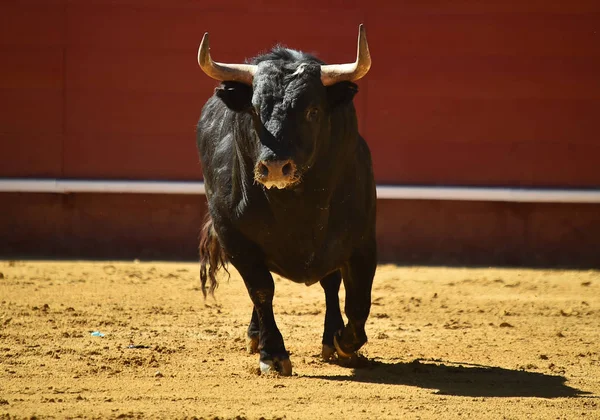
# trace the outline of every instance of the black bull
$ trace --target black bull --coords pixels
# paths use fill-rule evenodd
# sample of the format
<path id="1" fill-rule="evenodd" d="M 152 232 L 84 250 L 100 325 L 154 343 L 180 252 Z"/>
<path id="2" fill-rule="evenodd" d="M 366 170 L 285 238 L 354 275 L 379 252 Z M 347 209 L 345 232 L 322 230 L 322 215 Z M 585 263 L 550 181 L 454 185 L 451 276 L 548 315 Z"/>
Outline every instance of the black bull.
<path id="1" fill-rule="evenodd" d="M 279 47 L 247 64 L 226 64 L 213 62 L 208 53 L 208 39 L 206 35 L 199 52 L 199 64 L 208 75 L 222 82 L 204 106 L 197 128 L 197 144 L 203 169 L 209 213 L 202 234 L 200 248 L 202 286 L 213 292 L 217 284 L 215 273 L 229 260 L 241 275 L 254 306 L 248 331 L 249 351 L 260 351 L 260 364 L 262 372 L 275 371 L 289 376 L 292 369 L 282 336 L 276 324 L 272 306 L 274 287 L 271 271 L 298 283 L 312 284 L 319 281 L 325 292 L 326 308 L 323 338 L 323 358 L 350 358 L 367 340 L 365 325 L 370 311 L 372 282 L 376 267 L 375 216 L 376 194 L 369 148 L 358 132 L 356 113 L 352 101 L 357 89 L 354 81 L 366 74 L 370 65 L 365 33 L 361 26 L 359 37 L 359 51 L 356 63 L 328 66 L 309 54 Z M 338 295 L 342 278 L 346 292 L 345 312 L 349 323 L 344 326 Z"/>

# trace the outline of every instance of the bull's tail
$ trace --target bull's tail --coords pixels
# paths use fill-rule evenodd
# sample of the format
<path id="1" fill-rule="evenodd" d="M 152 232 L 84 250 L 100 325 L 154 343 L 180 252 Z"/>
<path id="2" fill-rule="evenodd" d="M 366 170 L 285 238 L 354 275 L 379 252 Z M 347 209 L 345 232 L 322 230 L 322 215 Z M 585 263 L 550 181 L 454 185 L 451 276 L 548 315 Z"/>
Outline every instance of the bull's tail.
<path id="1" fill-rule="evenodd" d="M 213 221 L 209 212 L 207 212 L 200 235 L 199 251 L 200 261 L 200 274 L 201 286 L 203 294 L 206 299 L 207 293 L 207 281 L 208 283 L 208 294 L 214 297 L 214 292 L 218 285 L 216 275 L 221 268 L 229 274 L 227 267 L 227 259 L 213 225 Z"/>

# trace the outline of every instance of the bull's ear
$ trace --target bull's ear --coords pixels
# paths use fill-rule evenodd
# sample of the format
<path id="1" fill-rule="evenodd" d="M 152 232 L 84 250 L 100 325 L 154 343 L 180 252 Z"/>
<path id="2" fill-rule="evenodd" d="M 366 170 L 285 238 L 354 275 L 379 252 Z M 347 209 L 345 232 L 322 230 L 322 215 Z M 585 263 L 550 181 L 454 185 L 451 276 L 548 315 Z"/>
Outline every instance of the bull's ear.
<path id="1" fill-rule="evenodd" d="M 327 92 L 330 108 L 333 108 L 350 103 L 355 95 L 358 91 L 358 86 L 351 82 L 345 81 L 343 82 L 336 83 L 327 87 Z"/>
<path id="2" fill-rule="evenodd" d="M 252 94 L 252 87 L 242 83 L 230 81 L 223 81 L 220 86 L 215 89 L 216 96 L 222 100 L 228 108 L 236 112 L 242 112 L 251 108 Z"/>

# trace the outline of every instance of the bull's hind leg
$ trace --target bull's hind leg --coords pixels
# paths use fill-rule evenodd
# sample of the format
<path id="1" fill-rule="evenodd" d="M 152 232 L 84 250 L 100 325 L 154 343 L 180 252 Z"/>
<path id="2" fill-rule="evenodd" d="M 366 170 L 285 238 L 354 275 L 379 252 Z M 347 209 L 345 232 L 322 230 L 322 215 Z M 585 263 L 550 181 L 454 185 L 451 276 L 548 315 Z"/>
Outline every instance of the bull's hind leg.
<path id="1" fill-rule="evenodd" d="M 365 330 L 365 325 L 370 311 L 371 301 L 371 292 L 373 280 L 376 268 L 376 247 L 374 241 L 371 245 L 360 250 L 354 253 L 347 264 L 343 267 L 342 272 L 343 279 L 346 292 L 345 313 L 348 319 L 348 323 L 341 332 L 335 335 L 334 340 L 335 347 L 339 356 L 344 357 L 351 357 L 363 345 L 367 342 L 367 338 Z"/>
<path id="2" fill-rule="evenodd" d="M 324 324 L 324 329 L 322 341 L 322 358 L 326 361 L 331 359 L 335 355 L 334 339 L 334 335 L 344 327 L 344 323 L 341 312 L 339 302 L 339 292 L 342 276 L 340 271 L 336 271 L 323 278 L 320 283 L 325 292 L 326 310 Z"/>
<path id="3" fill-rule="evenodd" d="M 248 353 L 253 354 L 258 352 L 259 343 L 260 327 L 258 315 L 257 311 L 253 308 L 251 320 L 247 330 L 247 349 Z"/>

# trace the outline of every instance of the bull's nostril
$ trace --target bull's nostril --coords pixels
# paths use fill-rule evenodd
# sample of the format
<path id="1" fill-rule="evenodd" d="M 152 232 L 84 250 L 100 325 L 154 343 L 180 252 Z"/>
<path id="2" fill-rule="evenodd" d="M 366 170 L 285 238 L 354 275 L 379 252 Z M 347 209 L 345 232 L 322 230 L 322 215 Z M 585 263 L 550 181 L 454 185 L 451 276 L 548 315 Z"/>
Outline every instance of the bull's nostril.
<path id="1" fill-rule="evenodd" d="M 269 171 L 268 167 L 262 162 L 259 165 L 259 174 L 264 177 L 265 177 L 268 175 Z"/>
<path id="2" fill-rule="evenodd" d="M 285 176 L 289 176 L 292 172 L 293 169 L 291 163 L 289 162 L 282 167 L 282 174 Z"/>

